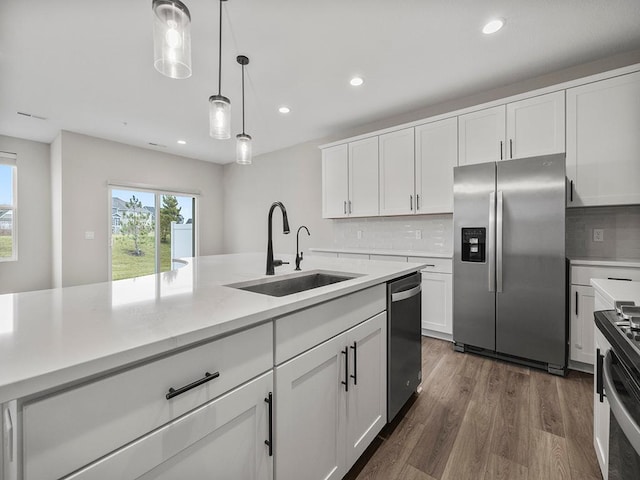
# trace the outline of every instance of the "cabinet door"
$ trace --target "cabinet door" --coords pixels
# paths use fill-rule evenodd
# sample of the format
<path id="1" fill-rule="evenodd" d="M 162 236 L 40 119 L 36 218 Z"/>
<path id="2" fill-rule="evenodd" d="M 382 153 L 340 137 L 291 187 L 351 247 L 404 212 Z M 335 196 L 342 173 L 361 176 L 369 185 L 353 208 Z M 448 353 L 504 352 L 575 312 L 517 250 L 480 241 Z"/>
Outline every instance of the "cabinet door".
<path id="1" fill-rule="evenodd" d="M 446 213 L 453 212 L 453 168 L 458 164 L 458 131 L 457 118 L 452 118 L 415 127 L 415 169 L 416 213 Z"/>
<path id="2" fill-rule="evenodd" d="M 594 447 L 603 478 L 603 480 L 607 480 L 608 476 L 609 435 L 610 409 L 606 395 L 600 402 L 600 397 L 597 391 L 597 375 L 600 374 L 596 365 L 594 380 Z M 594 337 L 595 350 L 594 355 L 596 359 L 598 353 L 604 357 L 609 349 L 611 348 L 608 342 L 600 331 L 596 327 Z"/>
<path id="3" fill-rule="evenodd" d="M 346 396 L 342 382 L 347 380 L 345 372 L 346 355 L 342 353 L 347 345 L 345 335 L 341 334 L 276 368 L 276 391 L 275 458 L 278 480 L 325 480 L 341 479 L 346 472 L 345 465 L 345 423 L 344 418 Z"/>
<path id="4" fill-rule="evenodd" d="M 452 335 L 452 274 L 422 272 L 422 328 L 428 330 L 442 333 Z"/>
<path id="5" fill-rule="evenodd" d="M 459 128 L 459 165 L 465 165 L 498 161 L 505 158 L 505 105 L 486 109 L 464 115 L 458 116 Z"/>
<path id="6" fill-rule="evenodd" d="M 565 152 L 565 101 L 564 90 L 511 103 L 507 105 L 507 140 L 505 158 L 521 158 Z"/>
<path id="7" fill-rule="evenodd" d="M 380 154 L 379 163 L 380 186 L 379 211 L 381 215 L 399 215 L 415 213 L 414 184 L 414 128 L 409 128 L 379 136 L 379 150 Z"/>
<path id="8" fill-rule="evenodd" d="M 594 364 L 594 331 L 595 327 L 594 322 L 594 291 L 593 287 L 577 285 L 572 285 L 571 290 L 570 343 L 570 359 L 592 365 Z"/>
<path id="9" fill-rule="evenodd" d="M 635 204 L 640 203 L 640 131 L 640 71 L 567 90 L 567 176 L 573 183 L 574 190 L 570 193 L 567 206 L 577 206 Z"/>
<path id="10" fill-rule="evenodd" d="M 378 170 L 378 138 L 374 137 L 355 142 L 349 143 L 349 196 L 347 210 L 350 215 L 355 216 L 374 216 L 378 215 L 378 185 L 379 181 Z"/>
<path id="11" fill-rule="evenodd" d="M 348 145 L 344 144 L 328 148 L 322 151 L 322 175 L 323 211 L 323 218 L 334 218 L 347 216 L 348 188 L 349 183 L 348 172 Z"/>
<path id="12" fill-rule="evenodd" d="M 273 373 L 270 372 L 195 410 L 104 458 L 66 479 L 81 480 L 116 478 L 120 479 L 163 480 L 209 478 L 248 480 L 273 480 L 273 464 L 265 441 L 268 437 L 268 404 L 264 401 L 273 390 Z"/>
<path id="13" fill-rule="evenodd" d="M 386 338 L 386 327 L 387 319 L 386 312 L 383 312 L 348 331 L 345 346 L 349 347 L 350 360 L 349 365 L 349 386 L 346 417 L 347 421 L 347 470 L 351 467 L 374 439 L 386 423 L 386 401 L 387 397 L 386 370 L 387 365 L 386 358 L 387 345 Z"/>

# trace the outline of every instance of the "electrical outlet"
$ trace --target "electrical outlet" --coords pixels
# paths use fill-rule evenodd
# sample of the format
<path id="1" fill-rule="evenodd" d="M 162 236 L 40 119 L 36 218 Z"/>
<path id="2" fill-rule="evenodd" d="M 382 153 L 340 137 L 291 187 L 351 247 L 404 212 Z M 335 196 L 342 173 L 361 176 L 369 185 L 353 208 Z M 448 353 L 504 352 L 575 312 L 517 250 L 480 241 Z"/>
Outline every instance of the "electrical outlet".
<path id="1" fill-rule="evenodd" d="M 85 239 L 88 240 L 94 240 L 95 236 L 94 232 L 92 231 L 85 231 Z"/>
<path id="2" fill-rule="evenodd" d="M 419 240 L 422 239 L 422 231 L 420 230 L 416 230 L 415 233 L 415 238 Z"/>
<path id="3" fill-rule="evenodd" d="M 593 229 L 593 242 L 603 242 L 604 240 L 604 230 L 602 229 Z"/>
<path id="4" fill-rule="evenodd" d="M 357 238 L 358 240 L 362 239 L 363 234 L 362 230 L 358 230 L 357 233 Z"/>

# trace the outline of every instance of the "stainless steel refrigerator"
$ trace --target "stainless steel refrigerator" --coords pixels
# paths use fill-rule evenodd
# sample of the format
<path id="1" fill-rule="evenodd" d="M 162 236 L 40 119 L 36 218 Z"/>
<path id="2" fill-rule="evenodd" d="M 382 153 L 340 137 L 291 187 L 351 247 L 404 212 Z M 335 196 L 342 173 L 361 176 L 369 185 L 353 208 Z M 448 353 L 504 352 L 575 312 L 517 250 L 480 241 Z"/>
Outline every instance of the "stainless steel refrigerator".
<path id="1" fill-rule="evenodd" d="M 551 373 L 564 375 L 567 362 L 567 268 L 565 254 L 565 155 L 549 155 L 537 157 L 456 167 L 454 173 L 453 337 L 457 351 L 473 351 L 546 369 Z"/>

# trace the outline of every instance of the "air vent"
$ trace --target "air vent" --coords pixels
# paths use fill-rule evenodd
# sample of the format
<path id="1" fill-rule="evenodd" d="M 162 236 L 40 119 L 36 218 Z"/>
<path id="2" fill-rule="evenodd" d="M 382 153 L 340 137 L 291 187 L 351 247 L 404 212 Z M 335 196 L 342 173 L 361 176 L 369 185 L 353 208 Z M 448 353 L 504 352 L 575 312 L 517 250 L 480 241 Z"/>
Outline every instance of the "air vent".
<path id="1" fill-rule="evenodd" d="M 162 148 L 167 148 L 167 146 L 165 145 L 155 143 L 151 142 L 147 143 L 151 146 Z"/>
<path id="2" fill-rule="evenodd" d="M 28 113 L 22 112 L 17 112 L 17 114 L 27 117 L 28 117 L 41 120 L 47 120 L 47 118 L 45 117 L 40 116 Z"/>

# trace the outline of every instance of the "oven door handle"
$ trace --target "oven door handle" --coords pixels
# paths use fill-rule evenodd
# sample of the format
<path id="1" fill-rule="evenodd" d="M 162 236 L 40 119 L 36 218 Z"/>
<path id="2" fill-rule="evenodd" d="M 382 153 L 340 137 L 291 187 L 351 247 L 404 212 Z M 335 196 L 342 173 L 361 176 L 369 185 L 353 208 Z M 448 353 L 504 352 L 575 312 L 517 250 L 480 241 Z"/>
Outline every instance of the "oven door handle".
<path id="1" fill-rule="evenodd" d="M 609 351 L 604 359 L 603 374 L 604 389 L 612 412 L 625 435 L 630 443 L 640 456 L 640 428 L 622 402 L 614 386 L 611 369 L 612 367 L 611 351 Z"/>

